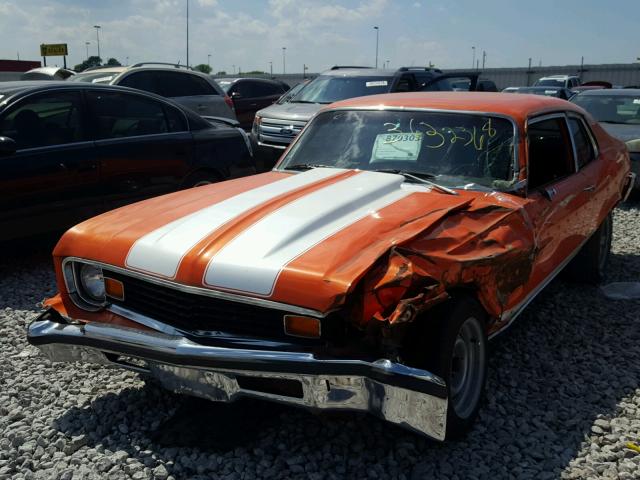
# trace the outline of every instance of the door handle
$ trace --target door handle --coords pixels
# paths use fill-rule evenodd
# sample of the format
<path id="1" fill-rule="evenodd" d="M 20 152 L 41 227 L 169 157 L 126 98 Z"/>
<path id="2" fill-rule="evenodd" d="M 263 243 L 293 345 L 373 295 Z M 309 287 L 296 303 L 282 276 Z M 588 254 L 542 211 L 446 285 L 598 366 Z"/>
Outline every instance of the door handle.
<path id="1" fill-rule="evenodd" d="M 588 192 L 594 192 L 596 190 L 596 186 L 594 185 L 589 185 L 583 189 L 583 191 Z"/>

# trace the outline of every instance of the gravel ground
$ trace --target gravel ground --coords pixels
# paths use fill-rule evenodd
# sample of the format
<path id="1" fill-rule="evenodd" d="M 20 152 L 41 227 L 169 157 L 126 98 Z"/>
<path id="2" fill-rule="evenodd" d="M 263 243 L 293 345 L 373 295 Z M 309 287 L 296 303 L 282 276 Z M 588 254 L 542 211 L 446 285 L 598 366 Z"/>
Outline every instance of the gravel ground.
<path id="1" fill-rule="evenodd" d="M 51 364 L 25 343 L 25 328 L 37 310 L 35 303 L 55 291 L 48 253 L 51 245 L 27 244 L 0 259 L 0 478 L 120 479 L 247 478 L 443 478 L 452 479 L 537 478 L 598 478 L 640 479 L 640 454 L 624 446 L 629 441 L 640 443 L 640 301 L 606 300 L 597 288 L 554 281 L 509 331 L 493 342 L 487 398 L 477 425 L 464 441 L 438 444 L 362 415 L 317 415 L 252 400 L 228 406 L 181 397 L 144 383 L 133 373 L 82 365 Z M 640 281 L 640 202 L 635 202 L 616 211 L 610 281 Z"/>

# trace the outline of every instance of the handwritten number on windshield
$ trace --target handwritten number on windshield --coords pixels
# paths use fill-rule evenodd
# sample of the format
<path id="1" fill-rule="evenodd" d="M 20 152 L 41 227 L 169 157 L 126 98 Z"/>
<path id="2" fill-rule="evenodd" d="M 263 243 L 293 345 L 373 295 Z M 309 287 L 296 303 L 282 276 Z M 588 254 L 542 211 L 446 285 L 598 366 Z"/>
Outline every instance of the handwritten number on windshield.
<path id="1" fill-rule="evenodd" d="M 482 151 L 485 147 L 488 141 L 497 135 L 497 130 L 492 124 L 492 119 L 488 118 L 479 130 L 475 125 L 472 129 L 460 126 L 454 127 L 445 126 L 438 128 L 424 122 L 419 122 L 419 126 L 423 126 L 426 139 L 425 148 L 436 149 L 441 148 L 447 145 L 452 145 L 459 141 L 464 142 L 463 146 L 471 146 L 478 151 Z M 384 123 L 388 133 L 402 133 L 400 122 L 396 123 Z M 410 129 L 413 134 L 413 119 L 411 119 L 410 125 Z"/>

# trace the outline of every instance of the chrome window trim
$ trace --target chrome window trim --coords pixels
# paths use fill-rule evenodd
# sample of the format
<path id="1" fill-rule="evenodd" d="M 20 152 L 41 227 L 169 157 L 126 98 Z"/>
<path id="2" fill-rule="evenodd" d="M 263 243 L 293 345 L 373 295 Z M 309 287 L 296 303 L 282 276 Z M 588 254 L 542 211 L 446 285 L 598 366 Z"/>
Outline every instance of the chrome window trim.
<path id="1" fill-rule="evenodd" d="M 513 152 L 513 176 L 512 181 L 515 183 L 518 179 L 521 165 L 519 156 L 520 134 L 517 123 L 511 116 L 497 112 L 442 109 L 421 107 L 404 107 L 380 105 L 381 106 L 361 106 L 330 108 L 326 110 L 321 110 L 315 114 L 310 118 L 302 132 L 295 137 L 291 143 L 291 147 L 290 151 L 293 151 L 294 147 L 310 124 L 312 124 L 319 116 L 338 111 L 389 111 L 437 113 L 470 115 L 481 116 L 490 116 L 507 120 L 512 124 L 514 133 Z M 275 171 L 291 172 L 282 167 L 275 167 Z M 278 165 L 283 163 L 289 154 L 278 162 Z"/>
<path id="2" fill-rule="evenodd" d="M 323 313 L 315 310 L 265 299 L 244 296 L 237 294 L 229 293 L 202 287 L 198 287 L 190 286 L 167 280 L 124 268 L 97 261 L 78 257 L 70 256 L 63 259 L 62 264 L 63 272 L 65 266 L 68 262 L 87 263 L 105 269 L 128 276 L 183 292 L 242 303 L 267 308 L 320 318 L 326 317 L 330 312 Z M 87 309 L 83 306 L 79 305 L 74 301 L 79 308 Z"/>
<path id="3" fill-rule="evenodd" d="M 162 136 L 164 137 L 171 136 L 171 137 L 181 135 L 183 135 L 190 132 L 186 131 L 179 131 L 177 132 L 170 132 L 150 134 L 140 135 L 136 135 L 120 137 L 108 138 L 96 138 L 95 143 L 99 145 L 111 144 L 119 142 L 126 141 L 130 139 L 149 138 L 151 139 Z"/>

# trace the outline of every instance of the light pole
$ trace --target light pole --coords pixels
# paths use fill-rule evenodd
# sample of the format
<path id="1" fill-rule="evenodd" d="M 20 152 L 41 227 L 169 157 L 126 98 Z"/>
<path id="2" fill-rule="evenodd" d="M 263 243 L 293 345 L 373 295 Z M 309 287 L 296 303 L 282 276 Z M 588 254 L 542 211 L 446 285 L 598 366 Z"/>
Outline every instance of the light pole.
<path id="1" fill-rule="evenodd" d="M 212 55 L 210 54 L 207 55 L 208 61 L 207 65 L 210 67 L 210 59 Z"/>
<path id="2" fill-rule="evenodd" d="M 285 57 L 286 51 L 286 47 L 282 47 L 283 65 L 283 74 L 287 73 L 286 72 L 286 55 Z"/>
<path id="3" fill-rule="evenodd" d="M 379 36 L 379 27 L 377 26 L 372 27 L 375 29 L 376 33 L 376 47 L 375 64 L 375 68 L 379 67 L 378 66 L 378 56 Z"/>
<path id="4" fill-rule="evenodd" d="M 234 76 L 235 74 L 235 65 L 232 65 L 233 71 Z"/>
<path id="5" fill-rule="evenodd" d="M 99 25 L 94 25 L 94 27 L 96 30 L 97 44 L 97 48 L 98 56 L 101 62 L 100 53 L 100 46 L 99 31 L 101 28 L 101 26 Z"/>
<path id="6" fill-rule="evenodd" d="M 390 60 L 386 60 L 386 68 L 389 68 Z"/>
<path id="7" fill-rule="evenodd" d="M 89 55 L 89 50 L 88 48 L 90 44 L 91 43 L 87 41 L 86 43 L 85 41 L 86 51 L 86 58 L 88 61 Z"/>
<path id="8" fill-rule="evenodd" d="M 188 68 L 189 66 L 189 0 L 187 0 L 186 3 L 186 64 Z"/>
<path id="9" fill-rule="evenodd" d="M 128 66 L 129 62 L 128 58 L 129 59 L 128 55 L 127 57 L 126 55 L 125 62 L 125 66 Z"/>
<path id="10" fill-rule="evenodd" d="M 270 76 L 273 77 L 273 62 L 271 61 L 269 61 L 270 69 Z"/>
<path id="11" fill-rule="evenodd" d="M 306 72 L 308 69 L 309 68 L 305 65 L 307 64 L 303 64 L 303 79 L 306 79 Z"/>
<path id="12" fill-rule="evenodd" d="M 487 51 L 483 50 L 482 61 L 482 68 L 484 71 L 486 59 L 487 54 L 486 56 L 486 52 Z"/>
<path id="13" fill-rule="evenodd" d="M 474 46 L 472 46 L 472 70 L 475 66 L 475 53 L 476 47 Z"/>

